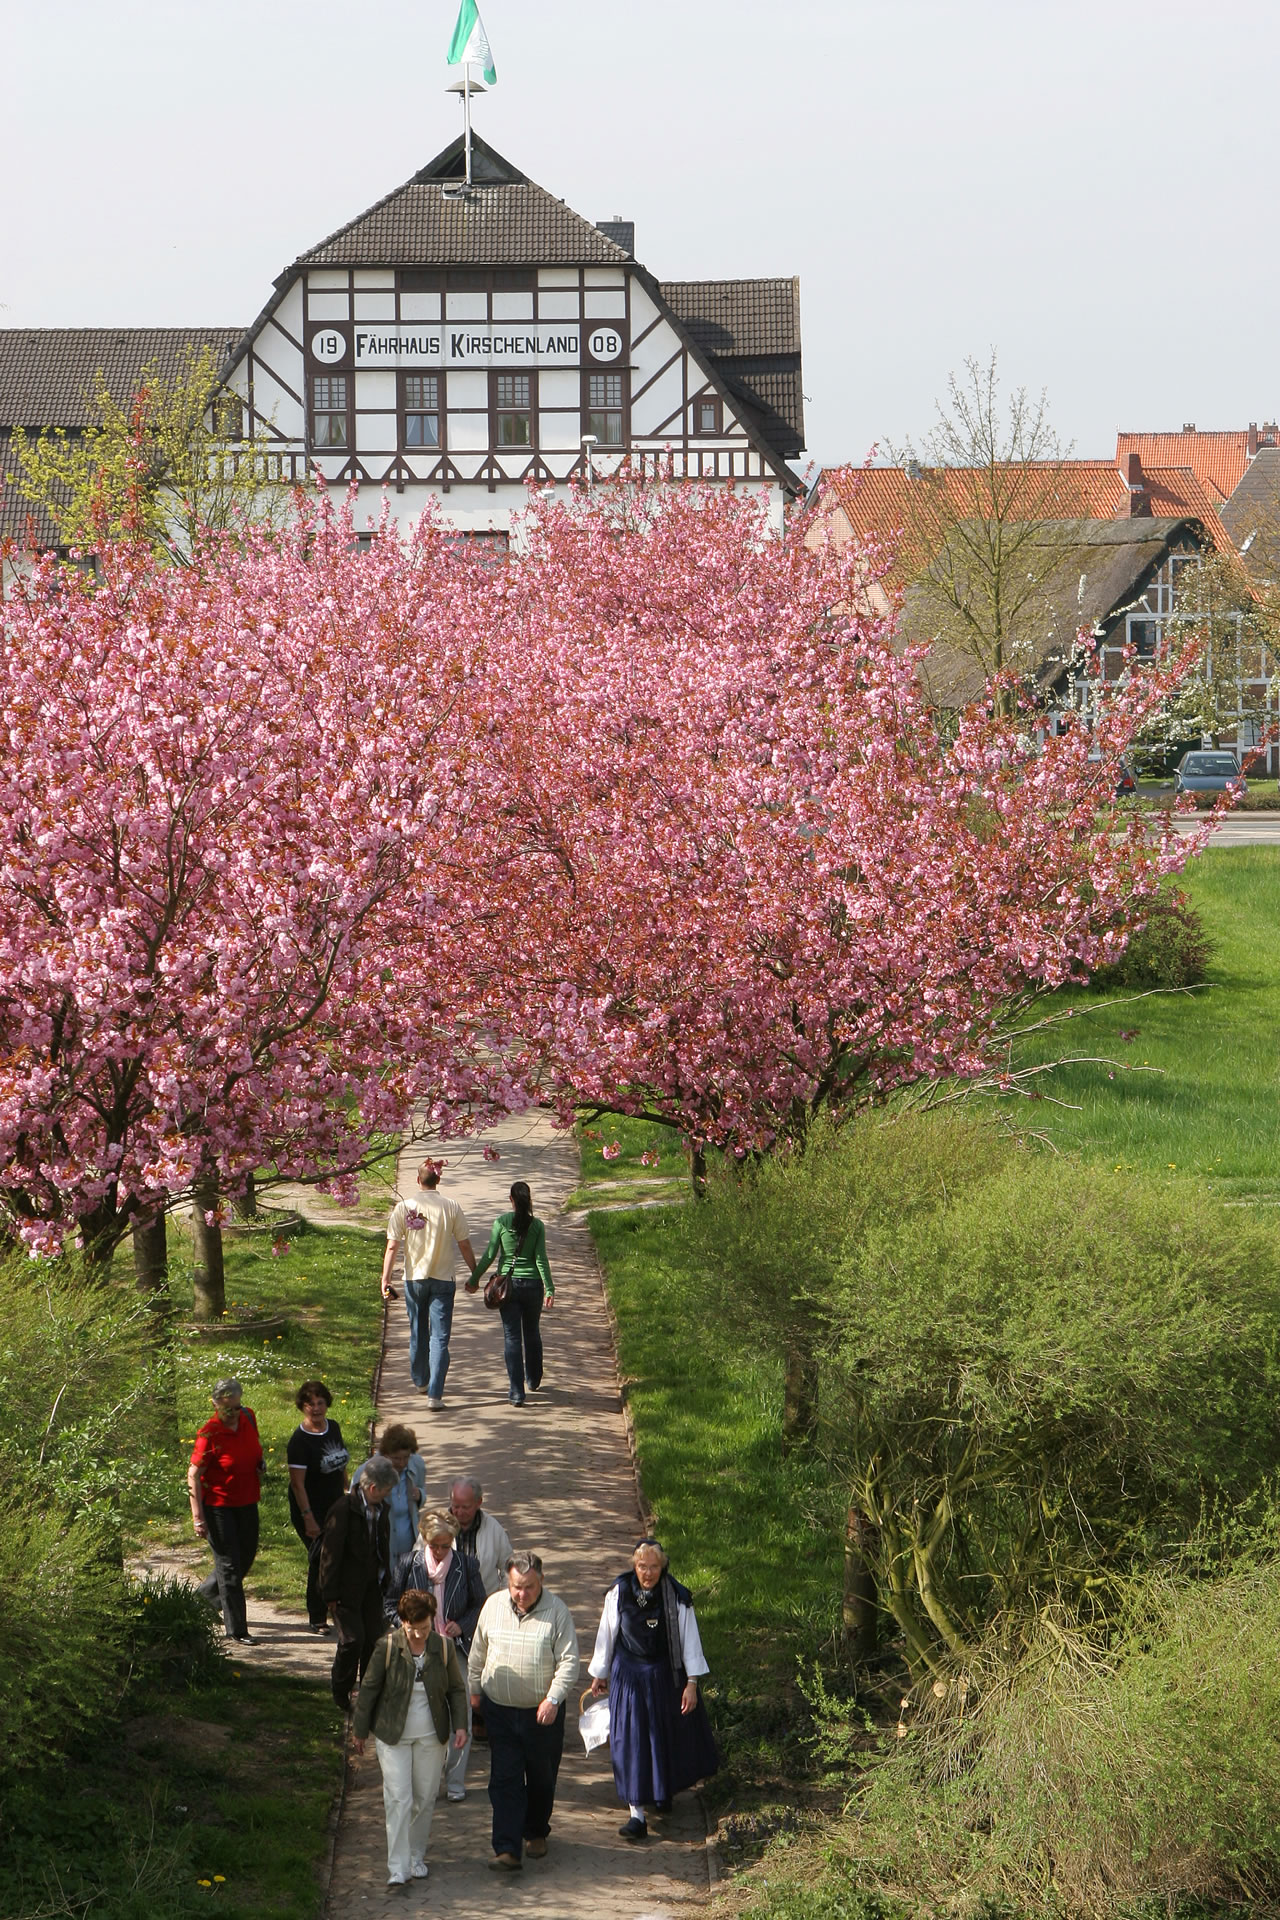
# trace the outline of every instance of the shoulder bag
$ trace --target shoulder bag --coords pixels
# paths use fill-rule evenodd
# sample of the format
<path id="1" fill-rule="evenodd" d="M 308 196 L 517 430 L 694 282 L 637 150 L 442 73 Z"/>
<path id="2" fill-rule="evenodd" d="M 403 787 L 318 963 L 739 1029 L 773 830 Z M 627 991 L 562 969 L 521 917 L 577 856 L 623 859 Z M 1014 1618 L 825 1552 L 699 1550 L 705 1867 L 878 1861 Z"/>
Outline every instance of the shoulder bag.
<path id="1" fill-rule="evenodd" d="M 503 1271 L 501 1257 L 495 1271 L 486 1282 L 483 1291 L 483 1298 L 486 1308 L 498 1309 L 509 1297 L 514 1266 L 520 1255 L 530 1226 L 531 1220 L 522 1232 L 512 1255 L 510 1265 Z"/>

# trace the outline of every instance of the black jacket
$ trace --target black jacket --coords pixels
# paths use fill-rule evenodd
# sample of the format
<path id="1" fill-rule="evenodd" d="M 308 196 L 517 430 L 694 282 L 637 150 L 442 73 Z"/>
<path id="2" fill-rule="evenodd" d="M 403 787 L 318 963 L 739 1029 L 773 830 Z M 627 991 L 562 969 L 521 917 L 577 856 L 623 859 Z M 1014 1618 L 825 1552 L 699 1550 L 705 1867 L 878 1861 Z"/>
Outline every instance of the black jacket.
<path id="1" fill-rule="evenodd" d="M 460 1646 L 463 1653 L 468 1653 L 480 1611 L 486 1596 L 478 1561 L 474 1555 L 460 1551 L 455 1546 L 444 1586 L 444 1617 L 437 1624 L 442 1627 L 446 1620 L 455 1620 L 461 1629 Z M 427 1572 L 425 1554 L 420 1541 L 397 1561 L 388 1592 L 388 1603 L 394 1603 L 405 1590 L 433 1591 L 433 1587 Z"/>
<path id="2" fill-rule="evenodd" d="M 368 1592 L 380 1592 L 389 1572 L 390 1517 L 384 1501 L 374 1508 L 374 1525 L 371 1538 L 364 1498 L 356 1488 L 334 1502 L 325 1520 L 320 1547 L 319 1589 L 325 1603 L 359 1608 Z"/>

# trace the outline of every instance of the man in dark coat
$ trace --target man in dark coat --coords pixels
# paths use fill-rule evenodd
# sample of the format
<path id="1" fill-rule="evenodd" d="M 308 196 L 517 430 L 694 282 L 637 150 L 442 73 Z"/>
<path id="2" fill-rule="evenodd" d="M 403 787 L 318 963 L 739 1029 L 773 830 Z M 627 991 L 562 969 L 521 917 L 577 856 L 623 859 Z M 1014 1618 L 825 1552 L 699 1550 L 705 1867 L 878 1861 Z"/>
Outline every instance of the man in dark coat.
<path id="1" fill-rule="evenodd" d="M 365 1464 L 357 1486 L 334 1502 L 325 1520 L 320 1549 L 319 1583 L 321 1595 L 334 1620 L 338 1638 L 330 1679 L 334 1697 L 342 1711 L 350 1711 L 352 1687 L 358 1675 L 362 1679 L 369 1660 L 385 1626 L 382 1591 L 389 1576 L 390 1517 L 384 1503 L 397 1481 L 396 1467 L 383 1455 L 374 1455 Z"/>

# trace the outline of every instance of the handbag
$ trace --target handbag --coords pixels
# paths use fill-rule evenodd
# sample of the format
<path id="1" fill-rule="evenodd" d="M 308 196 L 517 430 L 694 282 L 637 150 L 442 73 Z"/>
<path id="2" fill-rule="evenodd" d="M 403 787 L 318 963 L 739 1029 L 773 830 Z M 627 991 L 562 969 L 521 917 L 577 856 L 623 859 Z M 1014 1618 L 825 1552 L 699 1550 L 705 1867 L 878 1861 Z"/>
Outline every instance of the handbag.
<path id="1" fill-rule="evenodd" d="M 602 1696 L 594 1699 L 590 1705 L 584 1708 L 582 1702 L 588 1698 L 588 1694 L 584 1693 L 581 1700 L 578 1727 L 588 1754 L 608 1742 L 610 1729 L 610 1715 L 608 1696 Z"/>
<path id="2" fill-rule="evenodd" d="M 500 1259 L 496 1270 L 485 1283 L 482 1296 L 486 1308 L 497 1309 L 507 1300 L 510 1294 L 514 1266 L 521 1253 L 528 1230 L 527 1224 L 513 1252 L 510 1266 L 503 1272 Z"/>

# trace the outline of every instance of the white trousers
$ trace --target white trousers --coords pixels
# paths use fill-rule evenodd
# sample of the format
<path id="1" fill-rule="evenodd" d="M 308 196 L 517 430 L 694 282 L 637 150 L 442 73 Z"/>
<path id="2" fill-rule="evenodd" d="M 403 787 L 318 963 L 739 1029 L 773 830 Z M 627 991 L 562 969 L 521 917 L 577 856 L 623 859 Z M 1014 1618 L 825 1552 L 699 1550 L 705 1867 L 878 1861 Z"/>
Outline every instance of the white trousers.
<path id="1" fill-rule="evenodd" d="M 389 1873 L 408 1881 L 412 1861 L 425 1858 L 446 1749 L 433 1732 L 391 1744 L 375 1741 L 383 1782 Z"/>
<path id="2" fill-rule="evenodd" d="M 467 1737 L 466 1745 L 460 1749 L 454 1747 L 451 1740 L 448 1747 L 444 1770 L 444 1783 L 446 1791 L 454 1793 L 465 1790 L 465 1779 L 472 1742 L 472 1711 L 468 1695 L 466 1729 Z"/>

